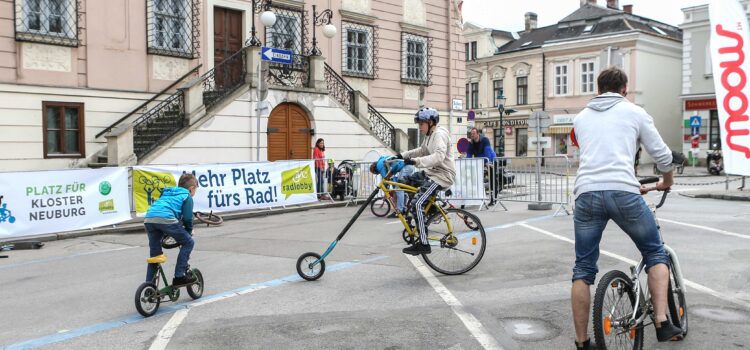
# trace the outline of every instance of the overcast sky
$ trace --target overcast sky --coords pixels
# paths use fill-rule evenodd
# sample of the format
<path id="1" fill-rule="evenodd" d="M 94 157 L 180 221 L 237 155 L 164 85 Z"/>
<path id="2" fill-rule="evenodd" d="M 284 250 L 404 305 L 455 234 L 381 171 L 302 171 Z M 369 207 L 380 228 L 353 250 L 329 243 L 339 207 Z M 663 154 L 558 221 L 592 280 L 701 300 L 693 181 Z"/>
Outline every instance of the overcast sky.
<path id="1" fill-rule="evenodd" d="M 470 21 L 484 27 L 509 31 L 519 31 L 524 29 L 524 16 L 526 12 L 535 12 L 538 16 L 538 28 L 556 23 L 560 20 L 580 7 L 580 0 L 464 0 L 463 15 L 464 21 Z M 710 0 L 620 0 L 620 6 L 632 4 L 634 14 L 663 22 L 675 26 L 679 26 L 683 20 L 682 8 L 706 4 Z M 606 5 L 606 0 L 597 0 L 600 6 Z"/>

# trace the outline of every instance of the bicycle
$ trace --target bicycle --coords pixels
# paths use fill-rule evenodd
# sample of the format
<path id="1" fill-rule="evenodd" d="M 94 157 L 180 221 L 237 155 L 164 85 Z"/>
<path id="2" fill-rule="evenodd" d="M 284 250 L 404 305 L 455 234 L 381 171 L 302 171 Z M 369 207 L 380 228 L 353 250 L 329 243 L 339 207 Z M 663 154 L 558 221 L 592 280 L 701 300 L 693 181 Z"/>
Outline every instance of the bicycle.
<path id="1" fill-rule="evenodd" d="M 474 215 L 462 209 L 454 208 L 444 208 L 438 204 L 438 197 L 436 193 L 430 197 L 425 206 L 425 213 L 427 217 L 425 223 L 429 242 L 433 248 L 431 254 L 421 254 L 426 264 L 436 271 L 448 275 L 458 275 L 469 271 L 477 265 L 483 256 L 486 246 L 486 234 L 480 220 Z M 398 160 L 386 161 L 387 176 L 383 178 L 374 190 L 337 237 L 329 246 L 322 256 L 313 252 L 304 253 L 297 260 L 297 273 L 304 279 L 310 281 L 319 279 L 325 271 L 325 259 L 332 251 L 365 209 L 381 191 L 391 200 L 390 193 L 399 190 L 413 194 L 417 193 L 418 188 L 397 182 L 391 181 L 390 164 Z M 402 212 L 396 209 L 397 215 L 409 237 L 418 239 L 419 235 L 418 229 L 409 222 Z"/>
<path id="2" fill-rule="evenodd" d="M 643 348 L 644 327 L 654 322 L 655 316 L 648 289 L 644 292 L 639 278 L 646 267 L 642 259 L 637 265 L 630 267 L 631 277 L 618 270 L 609 271 L 600 279 L 595 293 L 593 311 L 593 323 L 595 342 L 600 350 L 613 349 L 628 349 L 639 350 Z M 682 334 L 672 340 L 680 340 L 687 336 L 688 330 L 688 320 L 685 294 L 685 284 L 677 255 L 673 249 L 663 244 L 670 260 L 670 281 L 668 287 L 668 306 L 669 318 L 673 325 L 682 329 Z M 652 210 L 661 239 L 661 229 L 656 216 L 656 210 L 664 204 L 669 190 L 665 190 L 659 203 Z M 660 181 L 658 177 L 639 180 L 642 185 Z M 651 323 L 645 323 L 648 315 L 651 319 Z M 626 297 L 629 301 L 623 301 Z"/>
<path id="3" fill-rule="evenodd" d="M 214 214 L 212 210 L 208 213 L 198 211 L 194 213 L 194 215 L 198 221 L 202 222 L 200 223 L 205 223 L 207 227 L 211 225 L 219 225 L 223 223 L 223 219 L 220 215 Z"/>
<path id="4" fill-rule="evenodd" d="M 191 275 L 196 277 L 196 282 L 184 286 L 176 287 L 170 285 L 161 265 L 166 262 L 166 256 L 164 254 L 146 259 L 148 264 L 157 264 L 157 271 L 152 281 L 148 282 L 144 282 L 137 288 L 135 296 L 135 305 L 138 312 L 145 317 L 149 317 L 153 315 L 157 312 L 162 301 L 170 301 L 175 302 L 179 299 L 181 287 L 185 287 L 188 293 L 192 299 L 198 299 L 202 296 L 204 288 L 204 280 L 201 272 L 196 268 L 191 269 L 189 265 L 185 274 Z M 160 280 L 160 276 L 164 284 L 163 288 L 159 288 Z"/>

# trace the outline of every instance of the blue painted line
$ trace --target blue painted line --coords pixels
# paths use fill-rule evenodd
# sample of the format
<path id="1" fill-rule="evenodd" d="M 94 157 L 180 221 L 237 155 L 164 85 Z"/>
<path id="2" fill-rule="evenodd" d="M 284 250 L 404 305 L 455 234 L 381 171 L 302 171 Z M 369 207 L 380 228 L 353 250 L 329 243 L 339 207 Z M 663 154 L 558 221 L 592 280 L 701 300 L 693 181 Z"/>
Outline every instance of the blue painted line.
<path id="1" fill-rule="evenodd" d="M 45 336 L 12 344 L 2 347 L 5 350 L 30 349 L 84 336 L 141 322 L 149 319 L 139 315 L 134 315 L 79 328 L 63 333 L 59 333 Z M 236 289 L 207 296 L 197 300 L 161 307 L 158 313 L 150 318 L 173 313 L 180 309 L 189 308 L 196 304 L 204 303 L 208 300 L 220 299 L 238 295 L 249 290 L 261 287 L 271 287 L 278 286 L 292 282 L 303 281 L 297 274 L 268 281 L 256 283 Z M 347 269 L 360 265 L 386 259 L 388 256 L 379 256 L 374 258 L 358 261 L 353 261 L 334 264 L 326 270 L 332 272 Z"/>
<path id="2" fill-rule="evenodd" d="M 63 260 L 85 256 L 118 251 L 122 251 L 130 249 L 138 248 L 140 247 L 124 247 L 122 248 L 118 248 L 99 251 L 88 252 L 80 253 L 72 255 L 57 257 L 48 258 L 28 261 L 24 262 L 0 266 L 0 269 L 5 269 L 36 264 L 46 263 L 51 262 Z"/>

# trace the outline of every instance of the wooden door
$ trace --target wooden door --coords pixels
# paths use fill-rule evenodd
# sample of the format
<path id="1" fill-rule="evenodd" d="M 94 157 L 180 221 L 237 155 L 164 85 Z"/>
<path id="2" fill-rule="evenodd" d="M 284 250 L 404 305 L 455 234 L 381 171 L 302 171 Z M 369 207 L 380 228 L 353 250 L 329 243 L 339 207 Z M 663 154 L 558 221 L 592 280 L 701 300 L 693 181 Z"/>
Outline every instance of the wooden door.
<path id="1" fill-rule="evenodd" d="M 243 61 L 240 57 L 231 61 L 231 64 L 219 65 L 225 60 L 242 48 L 242 12 L 218 7 L 214 7 L 214 62 L 216 85 L 222 86 L 231 82 L 237 79 L 236 75 L 241 75 Z"/>
<path id="2" fill-rule="evenodd" d="M 268 124 L 268 149 L 267 156 L 269 161 L 296 159 L 312 159 L 311 141 L 312 143 L 311 134 L 310 122 L 306 112 L 302 108 L 295 104 L 289 103 L 282 103 L 275 108 L 271 113 Z"/>

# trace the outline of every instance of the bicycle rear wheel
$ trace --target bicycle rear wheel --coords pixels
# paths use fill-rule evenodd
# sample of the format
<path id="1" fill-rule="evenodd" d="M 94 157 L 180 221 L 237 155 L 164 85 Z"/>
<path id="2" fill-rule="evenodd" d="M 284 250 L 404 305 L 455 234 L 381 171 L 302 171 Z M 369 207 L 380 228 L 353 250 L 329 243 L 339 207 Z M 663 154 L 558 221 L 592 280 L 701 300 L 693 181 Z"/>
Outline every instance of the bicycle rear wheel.
<path id="1" fill-rule="evenodd" d="M 643 346 L 644 331 L 642 325 L 629 326 L 628 322 L 639 309 L 636 305 L 636 297 L 631 280 L 624 272 L 613 270 L 605 274 L 600 280 L 595 293 L 593 311 L 593 323 L 595 343 L 600 350 L 614 349 L 623 350 L 628 349 L 641 350 Z"/>
<path id="2" fill-rule="evenodd" d="M 431 253 L 422 255 L 427 265 L 436 271 L 448 275 L 458 275 L 469 271 L 475 267 L 482 258 L 486 247 L 486 236 L 485 231 L 479 219 L 474 215 L 464 210 L 455 208 L 450 208 L 445 211 L 447 219 L 438 211 L 429 217 L 425 225 L 429 242 L 432 249 Z"/>
<path id="3" fill-rule="evenodd" d="M 679 284 L 679 282 L 675 279 L 674 266 L 671 266 L 670 271 L 670 282 L 668 288 L 668 306 L 671 322 L 677 327 L 682 328 L 682 335 L 678 336 L 676 340 L 681 340 L 688 335 L 688 318 L 685 291 L 685 286 Z"/>
<path id="4" fill-rule="evenodd" d="M 390 212 L 391 208 L 390 202 L 384 197 L 378 197 L 373 200 L 370 206 L 371 211 L 375 216 L 380 217 L 385 217 Z"/>

